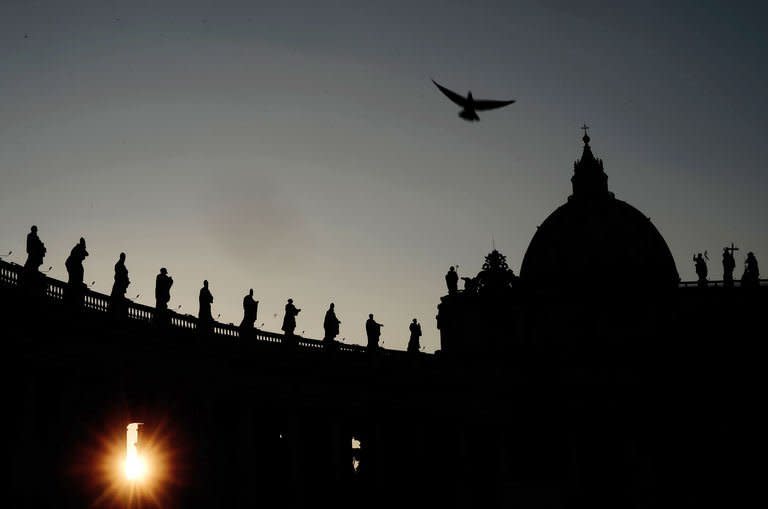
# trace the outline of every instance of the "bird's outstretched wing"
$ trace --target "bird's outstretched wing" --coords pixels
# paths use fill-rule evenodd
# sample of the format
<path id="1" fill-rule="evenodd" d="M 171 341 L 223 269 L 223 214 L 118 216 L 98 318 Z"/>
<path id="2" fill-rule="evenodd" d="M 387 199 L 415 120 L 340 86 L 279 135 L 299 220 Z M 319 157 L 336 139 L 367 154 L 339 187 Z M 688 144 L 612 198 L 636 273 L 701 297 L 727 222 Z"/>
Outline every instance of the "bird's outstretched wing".
<path id="1" fill-rule="evenodd" d="M 452 91 L 442 86 L 433 80 L 432 80 L 439 90 L 453 102 L 463 108 L 467 106 L 467 100 L 463 97 L 455 92 Z"/>
<path id="2" fill-rule="evenodd" d="M 514 100 L 474 100 L 473 104 L 476 111 L 485 111 L 500 108 L 511 104 L 517 102 Z"/>

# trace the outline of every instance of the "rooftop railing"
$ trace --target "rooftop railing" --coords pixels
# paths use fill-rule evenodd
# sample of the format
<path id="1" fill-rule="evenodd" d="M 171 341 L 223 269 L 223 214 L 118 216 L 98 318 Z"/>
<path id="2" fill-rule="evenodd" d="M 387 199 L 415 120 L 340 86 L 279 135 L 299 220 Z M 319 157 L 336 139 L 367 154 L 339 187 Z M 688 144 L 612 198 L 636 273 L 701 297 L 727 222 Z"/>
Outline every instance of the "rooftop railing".
<path id="1" fill-rule="evenodd" d="M 20 286 L 23 267 L 15 263 L 0 260 L 0 287 L 16 288 Z M 86 310 L 99 313 L 106 313 L 110 311 L 110 296 L 88 289 L 84 289 L 82 305 Z M 156 309 L 152 307 L 137 303 L 126 299 L 126 315 L 129 320 L 148 323 L 152 323 L 155 319 Z M 67 283 L 42 275 L 45 282 L 44 295 L 53 302 L 63 302 L 65 297 Z M 258 329 L 250 329 L 247 334 L 247 340 L 262 343 L 283 344 L 286 340 L 285 335 Z M 198 319 L 190 315 L 184 315 L 168 310 L 168 322 L 172 328 L 194 330 L 198 329 Z M 232 338 L 241 338 L 242 334 L 239 326 L 232 324 L 225 324 L 214 321 L 210 328 L 212 336 L 216 336 Z M 298 336 L 291 339 L 293 344 L 302 350 L 320 351 L 326 349 L 324 341 Z M 367 348 L 361 345 L 354 345 L 335 342 L 335 349 L 340 352 L 353 353 L 367 352 Z M 386 355 L 406 353 L 387 350 L 380 348 L 381 352 Z"/>
<path id="2" fill-rule="evenodd" d="M 740 288 L 743 286 L 741 280 L 735 280 L 728 284 L 721 280 L 715 280 L 713 281 L 706 281 L 706 284 L 702 287 L 711 288 Z M 701 287 L 698 281 L 686 281 L 678 283 L 680 288 L 688 288 Z M 768 287 L 768 279 L 762 279 L 758 280 L 758 287 Z"/>

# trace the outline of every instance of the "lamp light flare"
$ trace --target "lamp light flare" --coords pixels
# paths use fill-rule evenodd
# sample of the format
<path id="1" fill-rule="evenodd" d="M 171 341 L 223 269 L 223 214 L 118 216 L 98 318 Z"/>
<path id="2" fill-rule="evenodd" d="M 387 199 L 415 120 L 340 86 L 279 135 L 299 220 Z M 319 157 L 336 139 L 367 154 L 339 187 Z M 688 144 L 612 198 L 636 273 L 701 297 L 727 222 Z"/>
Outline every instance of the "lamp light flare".
<path id="1" fill-rule="evenodd" d="M 144 423 L 131 423 L 127 425 L 126 438 L 126 455 L 124 467 L 124 472 L 126 477 L 129 481 L 138 482 L 142 481 L 146 476 L 148 472 L 148 466 L 145 459 L 140 453 L 140 428 Z"/>

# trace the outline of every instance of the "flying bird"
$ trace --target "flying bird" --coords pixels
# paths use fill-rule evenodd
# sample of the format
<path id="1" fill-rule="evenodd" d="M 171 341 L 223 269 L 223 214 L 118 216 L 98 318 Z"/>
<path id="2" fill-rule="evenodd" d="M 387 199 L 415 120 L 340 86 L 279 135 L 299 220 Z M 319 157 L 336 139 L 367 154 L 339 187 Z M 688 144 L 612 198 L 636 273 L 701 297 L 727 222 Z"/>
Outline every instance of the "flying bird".
<path id="1" fill-rule="evenodd" d="M 512 104 L 516 100 L 496 100 L 474 99 L 470 90 L 465 98 L 459 94 L 444 87 L 432 80 L 439 90 L 453 102 L 463 108 L 458 115 L 465 120 L 471 122 L 480 120 L 476 112 L 497 109 Z"/>

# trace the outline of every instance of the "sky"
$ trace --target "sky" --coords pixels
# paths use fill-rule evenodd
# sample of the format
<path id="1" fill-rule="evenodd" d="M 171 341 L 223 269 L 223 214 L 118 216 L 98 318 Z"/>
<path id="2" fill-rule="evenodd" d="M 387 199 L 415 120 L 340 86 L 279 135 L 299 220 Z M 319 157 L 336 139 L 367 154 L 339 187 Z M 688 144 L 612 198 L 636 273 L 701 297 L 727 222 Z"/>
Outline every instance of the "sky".
<path id="1" fill-rule="evenodd" d="M 708 250 L 711 278 L 720 278 L 722 246 L 737 244 L 737 277 L 748 250 L 768 265 L 768 97 L 766 6 L 761 2 L 629 2 L 559 1 L 537 2 L 395 1 L 381 2 L 137 1 L 1 1 L 0 19 L 0 253 L 14 252 L 8 259 L 23 264 L 25 235 L 35 223 L 48 250 L 43 268 L 52 265 L 51 276 L 66 280 L 64 261 L 81 236 L 87 240 L 86 281 L 108 295 L 118 254 L 126 251 L 131 283 L 127 296 L 153 306 L 154 277 L 163 266 L 175 280 L 170 307 L 195 315 L 202 279 L 210 280 L 214 316 L 224 323 L 241 321 L 243 297 L 251 287 L 260 303 L 257 326 L 278 332 L 287 298 L 301 308 L 296 333 L 319 338 L 327 305 L 334 301 L 344 342 L 365 344 L 364 322 L 370 312 L 382 324 L 383 347 L 405 349 L 412 317 L 422 322 L 424 351 L 440 348 L 435 318 L 448 266 L 458 264 L 460 276 L 476 275 L 493 244 L 517 273 L 535 228 L 569 196 L 573 162 L 581 155 L 581 124 L 588 123 L 594 153 L 604 161 L 610 190 L 651 218 L 668 243 L 684 280 L 695 279 L 692 254 Z M 513 106 L 483 114 L 478 124 L 460 120 L 457 109 L 431 84 L 431 79 L 476 98 L 517 99 Z"/>

